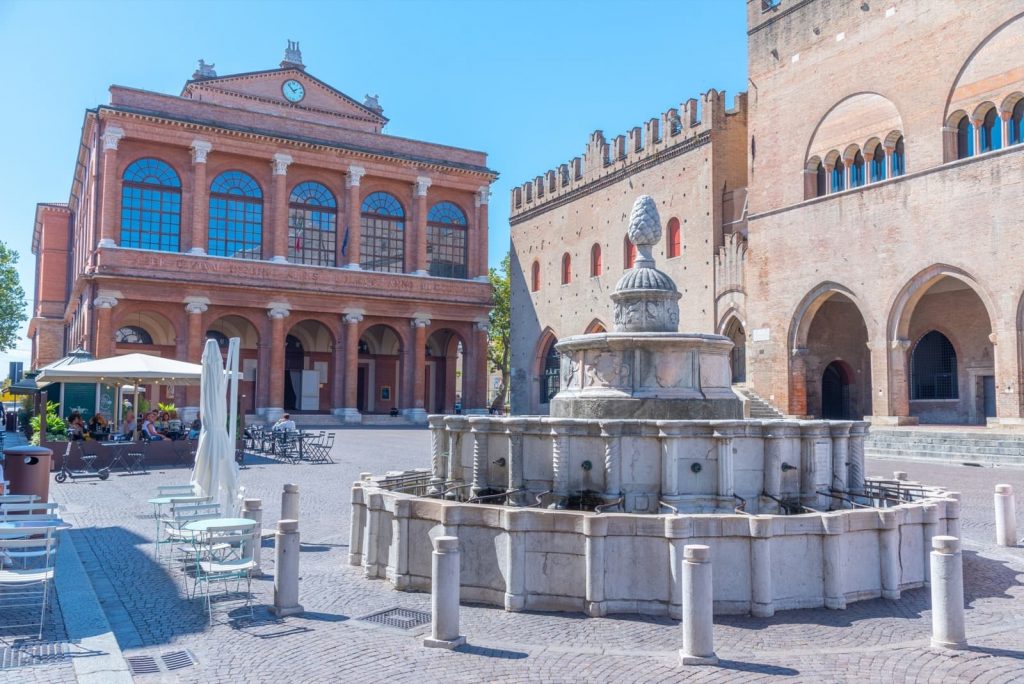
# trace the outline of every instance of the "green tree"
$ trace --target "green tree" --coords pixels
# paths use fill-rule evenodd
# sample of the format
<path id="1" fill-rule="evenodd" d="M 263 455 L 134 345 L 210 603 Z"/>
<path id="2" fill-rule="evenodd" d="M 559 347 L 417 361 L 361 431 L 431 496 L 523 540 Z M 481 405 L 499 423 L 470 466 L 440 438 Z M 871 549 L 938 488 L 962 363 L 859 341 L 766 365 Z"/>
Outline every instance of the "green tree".
<path id="1" fill-rule="evenodd" d="M 510 255 L 506 254 L 499 269 L 490 268 L 489 279 L 493 289 L 492 309 L 489 316 L 488 355 L 490 369 L 501 373 L 501 385 L 497 395 L 491 405 L 492 410 L 498 410 L 504 406 L 509 387 L 510 371 L 510 334 L 511 320 Z"/>
<path id="2" fill-rule="evenodd" d="M 18 339 L 18 331 L 20 327 L 27 319 L 25 292 L 20 283 L 19 275 L 16 267 L 19 256 L 17 252 L 9 248 L 4 242 L 0 241 L 0 352 L 8 351 L 16 346 Z"/>

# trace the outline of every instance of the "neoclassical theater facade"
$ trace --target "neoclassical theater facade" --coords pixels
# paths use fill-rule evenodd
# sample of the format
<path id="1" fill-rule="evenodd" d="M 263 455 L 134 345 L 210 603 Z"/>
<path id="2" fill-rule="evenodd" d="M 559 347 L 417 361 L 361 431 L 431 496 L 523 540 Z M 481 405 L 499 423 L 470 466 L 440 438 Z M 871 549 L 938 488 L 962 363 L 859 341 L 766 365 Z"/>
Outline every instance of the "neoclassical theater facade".
<path id="1" fill-rule="evenodd" d="M 285 411 L 335 414 L 349 420 L 394 409 L 417 421 L 429 412 L 451 411 L 458 400 L 469 410 L 485 406 L 487 324 L 491 293 L 487 278 L 488 196 L 495 173 L 488 168 L 485 153 L 382 134 L 386 120 L 375 96 L 360 103 L 306 72 L 297 44 L 290 44 L 280 68 L 218 77 L 204 62 L 178 96 L 112 86 L 110 103 L 86 111 L 68 204 L 39 204 L 32 243 L 37 260 L 36 295 L 30 329 L 34 369 L 79 346 L 99 357 L 138 351 L 198 362 L 206 338 L 241 338 L 242 408 L 272 420 Z M 197 406 L 198 392 L 190 388 L 161 388 L 162 401 L 172 392 L 178 406 Z"/>
<path id="2" fill-rule="evenodd" d="M 1024 410 L 1024 262 L 1018 244 L 1024 231 L 1024 10 L 1020 3 L 980 0 L 971 2 L 822 0 L 748 0 L 749 90 L 732 113 L 717 113 L 706 95 L 700 122 L 685 106 L 615 139 L 609 153 L 591 153 L 513 190 L 514 324 L 514 378 L 521 381 L 515 395 L 523 412 L 545 411 L 544 400 L 558 371 L 552 341 L 603 325 L 606 315 L 574 289 L 581 280 L 589 288 L 608 289 L 629 266 L 623 209 L 636 194 L 652 194 L 667 228 L 658 261 L 681 287 L 681 330 L 727 334 L 736 344 L 732 374 L 744 393 L 757 394 L 786 415 L 834 418 L 867 418 L 879 424 L 1019 424 Z M 692 135 L 691 149 L 674 156 L 664 153 Z M 596 269 L 587 257 L 592 243 L 601 261 Z M 737 136 L 744 140 L 738 156 L 727 141 Z M 557 304 L 560 297 L 573 301 L 571 314 Z"/>

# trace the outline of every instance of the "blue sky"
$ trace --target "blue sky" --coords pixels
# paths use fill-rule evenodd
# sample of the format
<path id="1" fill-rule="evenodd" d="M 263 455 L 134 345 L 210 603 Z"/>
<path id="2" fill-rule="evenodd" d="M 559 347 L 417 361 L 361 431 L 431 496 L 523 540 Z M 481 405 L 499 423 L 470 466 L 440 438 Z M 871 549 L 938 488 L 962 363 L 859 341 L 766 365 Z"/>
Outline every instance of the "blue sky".
<path id="1" fill-rule="evenodd" d="M 0 41 L 9 62 L 1 118 L 6 163 L 0 165 L 0 237 L 21 254 L 20 273 L 31 303 L 34 263 L 30 248 L 35 203 L 67 200 L 84 109 L 107 102 L 111 83 L 176 94 L 194 71 L 199 58 L 215 63 L 219 75 L 277 67 L 287 39 L 300 40 L 307 71 L 361 101 L 365 93 L 378 94 L 390 122 L 385 133 L 487 151 L 490 166 L 502 174 L 493 187 L 490 214 L 490 257 L 494 266 L 508 249 L 508 189 L 583 153 L 589 132 L 601 128 L 610 138 L 712 87 L 733 94 L 746 88 L 745 4 L 744 0 L 578 1 L 330 2 L 311 1 L 102 2 L 41 0 L 18 2 L 0 0 Z M 6 376 L 7 360 L 28 360 L 28 341 L 0 357 L 0 378 Z"/>

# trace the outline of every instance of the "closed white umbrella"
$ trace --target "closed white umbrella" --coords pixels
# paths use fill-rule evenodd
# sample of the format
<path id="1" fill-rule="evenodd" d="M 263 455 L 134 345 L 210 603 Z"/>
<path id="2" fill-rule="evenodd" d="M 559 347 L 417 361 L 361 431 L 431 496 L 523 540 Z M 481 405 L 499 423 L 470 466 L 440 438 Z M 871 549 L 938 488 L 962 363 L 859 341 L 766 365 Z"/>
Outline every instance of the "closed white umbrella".
<path id="1" fill-rule="evenodd" d="M 220 351 L 216 341 L 208 338 L 202 358 L 201 399 L 201 427 L 191 481 L 196 495 L 213 497 L 214 501 L 221 504 L 221 514 L 225 517 L 235 517 L 239 514 L 237 497 L 238 493 L 238 466 L 234 459 L 234 447 L 228 434 L 226 396 L 227 384 Z"/>

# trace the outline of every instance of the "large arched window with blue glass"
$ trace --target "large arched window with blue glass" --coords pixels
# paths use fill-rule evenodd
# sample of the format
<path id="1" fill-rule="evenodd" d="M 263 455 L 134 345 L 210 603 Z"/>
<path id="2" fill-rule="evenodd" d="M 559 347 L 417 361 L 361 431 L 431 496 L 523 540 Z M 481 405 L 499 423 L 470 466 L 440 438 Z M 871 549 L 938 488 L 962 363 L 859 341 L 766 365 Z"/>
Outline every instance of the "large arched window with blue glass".
<path id="1" fill-rule="evenodd" d="M 980 152 L 987 152 L 1000 149 L 1002 141 L 1002 122 L 995 107 L 991 107 L 982 119 L 980 134 Z"/>
<path id="2" fill-rule="evenodd" d="M 334 196 L 326 186 L 316 182 L 307 181 L 299 184 L 292 190 L 289 201 L 289 234 L 288 261 L 294 263 L 323 266 L 332 266 L 336 265 L 337 204 Z"/>
<path id="3" fill-rule="evenodd" d="M 360 266 L 366 270 L 399 273 L 404 272 L 404 210 L 396 198 L 386 192 L 373 192 L 364 199 L 361 208 L 361 241 Z"/>
<path id="4" fill-rule="evenodd" d="M 459 207 L 449 201 L 443 201 L 434 205 L 427 214 L 427 251 L 428 271 L 431 276 L 467 279 L 467 223 L 465 215 Z"/>
<path id="5" fill-rule="evenodd" d="M 957 159 L 967 158 L 974 155 L 974 128 L 969 118 L 965 115 L 959 119 L 956 127 L 957 135 Z"/>
<path id="6" fill-rule="evenodd" d="M 262 258 L 262 191 L 254 179 L 242 171 L 227 171 L 215 177 L 210 188 L 208 249 L 209 255 L 258 260 Z"/>
<path id="7" fill-rule="evenodd" d="M 890 159 L 890 176 L 893 177 L 904 175 L 906 171 L 904 140 L 901 135 L 894 144 Z"/>
<path id="8" fill-rule="evenodd" d="M 886 155 L 884 147 L 881 143 L 877 143 L 872 150 L 872 155 L 870 165 L 870 182 L 878 182 L 886 179 Z"/>
<path id="9" fill-rule="evenodd" d="M 845 166 L 841 158 L 837 157 L 830 175 L 830 193 L 842 192 L 845 188 Z"/>
<path id="10" fill-rule="evenodd" d="M 859 187 L 864 185 L 866 181 L 865 170 L 865 160 L 860 150 L 857 150 L 854 155 L 850 163 L 850 187 L 853 188 Z"/>
<path id="11" fill-rule="evenodd" d="M 167 163 L 155 158 L 143 158 L 130 163 L 123 175 L 120 245 L 124 247 L 177 252 L 180 248 L 181 184 L 175 170 Z"/>

